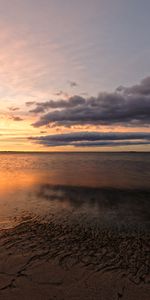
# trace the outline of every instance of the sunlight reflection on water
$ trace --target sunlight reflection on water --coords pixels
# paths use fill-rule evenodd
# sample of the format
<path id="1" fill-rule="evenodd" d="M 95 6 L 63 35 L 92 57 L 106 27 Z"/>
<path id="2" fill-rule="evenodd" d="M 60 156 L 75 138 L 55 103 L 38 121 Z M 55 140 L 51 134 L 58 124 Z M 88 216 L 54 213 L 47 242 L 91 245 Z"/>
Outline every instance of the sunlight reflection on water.
<path id="1" fill-rule="evenodd" d="M 150 154 L 131 153 L 127 154 L 107 153 L 77 153 L 54 153 L 52 154 L 1 154 L 0 159 L 0 228 L 8 227 L 12 224 L 15 218 L 24 216 L 28 214 L 40 215 L 44 215 L 52 213 L 56 215 L 60 213 L 76 211 L 76 213 L 86 212 L 89 216 L 99 217 L 102 223 L 110 221 L 114 222 L 135 223 L 143 222 L 148 224 L 149 216 L 149 190 L 150 168 Z"/>

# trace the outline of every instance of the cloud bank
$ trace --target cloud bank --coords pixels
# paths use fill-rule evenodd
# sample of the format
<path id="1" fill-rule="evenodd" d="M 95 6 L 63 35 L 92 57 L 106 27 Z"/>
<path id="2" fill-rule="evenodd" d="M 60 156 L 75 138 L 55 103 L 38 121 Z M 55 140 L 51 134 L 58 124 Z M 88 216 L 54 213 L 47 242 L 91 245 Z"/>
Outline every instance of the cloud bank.
<path id="1" fill-rule="evenodd" d="M 34 127 L 49 126 L 54 126 L 52 125 L 69 127 L 72 125 L 119 125 L 137 127 L 141 126 L 145 127 L 150 125 L 150 77 L 147 77 L 140 82 L 140 84 L 129 87 L 121 87 L 117 88 L 115 92 L 111 93 L 100 93 L 97 97 L 85 98 L 77 95 L 72 97 L 67 100 L 60 100 L 56 101 L 52 100 L 45 102 L 37 102 L 35 108 L 29 112 L 36 113 L 43 113 L 36 122 L 32 124 Z"/>
<path id="2" fill-rule="evenodd" d="M 61 134 L 49 135 L 45 136 L 33 137 L 29 137 L 29 139 L 35 142 L 44 146 L 54 147 L 59 146 L 64 146 L 85 147 L 93 147 L 114 146 L 137 145 L 146 145 L 150 144 L 150 133 L 140 133 L 142 132 L 136 133 L 121 133 L 115 132 L 117 133 L 111 132 L 107 133 L 89 132 L 73 132 L 75 133 Z"/>
<path id="3" fill-rule="evenodd" d="M 37 102 L 36 104 L 36 108 L 31 110 L 30 111 L 30 112 L 35 113 L 42 113 L 50 109 L 57 109 L 55 108 L 61 109 L 65 109 L 74 108 L 80 105 L 86 104 L 85 103 L 85 99 L 79 96 L 74 96 L 66 100 L 60 100 L 56 101 L 52 100 L 44 102 Z"/>

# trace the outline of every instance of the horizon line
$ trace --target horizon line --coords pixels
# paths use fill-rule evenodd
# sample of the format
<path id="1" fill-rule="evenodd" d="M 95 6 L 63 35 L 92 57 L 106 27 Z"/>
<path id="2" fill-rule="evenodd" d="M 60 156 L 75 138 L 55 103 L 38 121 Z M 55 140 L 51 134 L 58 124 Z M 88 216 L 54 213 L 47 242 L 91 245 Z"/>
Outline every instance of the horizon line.
<path id="1" fill-rule="evenodd" d="M 54 153 L 52 154 L 57 153 L 55 154 L 60 153 L 150 153 L 150 151 L 140 151 L 132 150 L 126 151 L 128 150 L 124 151 L 33 151 L 19 150 L 13 151 L 15 150 L 0 150 L 0 154 L 3 153 L 9 154 L 10 153 L 32 153 L 30 154 L 34 153 L 49 154 Z"/>

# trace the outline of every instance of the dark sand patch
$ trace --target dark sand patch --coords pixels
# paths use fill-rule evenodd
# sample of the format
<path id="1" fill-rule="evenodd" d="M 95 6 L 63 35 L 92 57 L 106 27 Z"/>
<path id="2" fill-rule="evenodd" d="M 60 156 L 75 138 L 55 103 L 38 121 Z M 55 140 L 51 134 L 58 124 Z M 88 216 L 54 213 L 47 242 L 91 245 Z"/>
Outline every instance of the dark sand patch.
<path id="1" fill-rule="evenodd" d="M 33 299 L 44 299 L 48 300 L 55 299 L 59 300 L 80 299 L 84 300 L 99 299 L 105 300 L 132 299 L 146 300 L 150 299 L 150 236 L 147 230 L 120 228 L 103 228 L 100 224 L 92 222 L 82 216 L 72 217 L 67 216 L 61 219 L 52 217 L 49 221 L 45 222 L 38 220 L 30 219 L 11 229 L 1 231 L 0 236 L 0 299 L 4 300 Z"/>

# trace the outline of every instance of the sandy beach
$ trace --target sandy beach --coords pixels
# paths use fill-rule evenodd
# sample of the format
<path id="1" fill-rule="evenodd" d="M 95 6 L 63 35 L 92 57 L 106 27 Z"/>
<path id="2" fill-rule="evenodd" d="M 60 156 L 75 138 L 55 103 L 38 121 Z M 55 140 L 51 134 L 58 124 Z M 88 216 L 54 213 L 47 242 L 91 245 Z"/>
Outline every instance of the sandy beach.
<path id="1" fill-rule="evenodd" d="M 0 235 L 0 299 L 4 300 L 31 299 L 43 299 L 47 300 L 54 299 L 60 300 L 79 299 L 115 299 L 131 299 L 148 300 L 150 297 L 150 257 L 149 253 L 150 245 L 150 237 L 147 232 L 139 231 L 129 231 L 120 229 L 101 228 L 98 224 L 92 225 L 82 216 L 80 220 L 76 218 L 72 219 L 67 216 L 63 219 L 55 221 L 53 217 L 46 223 L 41 220 L 27 219 L 22 221 L 22 223 L 11 229 L 1 231 Z"/>

